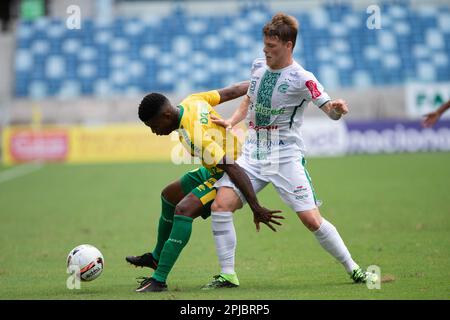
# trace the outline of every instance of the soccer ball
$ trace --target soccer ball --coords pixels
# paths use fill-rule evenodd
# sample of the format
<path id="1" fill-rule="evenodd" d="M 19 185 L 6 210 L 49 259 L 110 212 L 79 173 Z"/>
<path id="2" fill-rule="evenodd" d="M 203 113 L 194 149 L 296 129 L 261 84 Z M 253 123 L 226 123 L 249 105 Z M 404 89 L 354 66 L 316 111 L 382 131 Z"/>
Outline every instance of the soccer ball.
<path id="1" fill-rule="evenodd" d="M 67 267 L 70 273 L 76 272 L 79 276 L 82 281 L 91 281 L 99 277 L 103 271 L 104 265 L 104 259 L 102 253 L 95 247 L 91 245 L 87 244 L 83 244 L 78 246 L 71 250 L 67 258 Z"/>

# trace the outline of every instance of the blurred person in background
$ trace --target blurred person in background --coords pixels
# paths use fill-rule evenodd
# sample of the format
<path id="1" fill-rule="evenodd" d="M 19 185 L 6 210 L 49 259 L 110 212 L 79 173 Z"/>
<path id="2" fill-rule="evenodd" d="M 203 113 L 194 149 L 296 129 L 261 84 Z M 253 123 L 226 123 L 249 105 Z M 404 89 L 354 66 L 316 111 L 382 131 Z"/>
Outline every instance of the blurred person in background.
<path id="1" fill-rule="evenodd" d="M 14 2 L 16 2 L 12 0 L 2 0 L 4 1 L 0 1 L 0 13 L 1 31 L 4 32 L 9 31 L 10 27 L 11 15 L 13 3 Z"/>

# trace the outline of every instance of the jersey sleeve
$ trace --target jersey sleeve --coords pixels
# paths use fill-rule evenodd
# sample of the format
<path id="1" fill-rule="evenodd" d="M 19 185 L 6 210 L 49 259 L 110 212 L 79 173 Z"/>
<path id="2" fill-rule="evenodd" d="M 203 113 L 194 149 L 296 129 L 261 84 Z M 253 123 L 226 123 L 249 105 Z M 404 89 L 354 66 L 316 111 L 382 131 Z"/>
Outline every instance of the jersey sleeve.
<path id="1" fill-rule="evenodd" d="M 220 102 L 220 95 L 218 91 L 216 90 L 211 90 L 211 91 L 196 93 L 191 95 L 188 99 L 200 99 L 205 101 L 212 106 L 215 106 L 219 104 Z"/>
<path id="2" fill-rule="evenodd" d="M 263 58 L 258 58 L 253 61 L 250 74 L 251 78 L 249 87 L 247 93 L 248 96 L 253 96 L 255 93 L 256 79 L 254 79 L 255 74 L 257 70 L 263 67 L 265 63 L 265 59 Z"/>
<path id="3" fill-rule="evenodd" d="M 330 96 L 325 91 L 322 85 L 311 72 L 306 72 L 305 75 L 300 78 L 298 85 L 304 99 L 308 102 L 312 101 L 316 106 L 320 108 L 327 102 L 331 100 Z"/>

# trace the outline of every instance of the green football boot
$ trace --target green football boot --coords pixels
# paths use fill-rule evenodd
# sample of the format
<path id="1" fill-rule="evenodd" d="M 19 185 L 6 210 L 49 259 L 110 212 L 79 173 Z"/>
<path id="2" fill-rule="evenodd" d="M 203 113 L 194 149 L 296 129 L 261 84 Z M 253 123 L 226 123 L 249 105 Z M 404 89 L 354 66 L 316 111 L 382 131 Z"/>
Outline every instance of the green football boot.
<path id="1" fill-rule="evenodd" d="M 239 287 L 239 281 L 236 274 L 222 274 L 221 272 L 221 274 L 214 276 L 214 280 L 202 287 L 202 290 L 206 290 L 224 288 L 234 288 Z"/>
<path id="2" fill-rule="evenodd" d="M 356 269 L 351 272 L 350 277 L 355 283 L 365 283 L 374 284 L 378 281 L 379 281 L 377 274 L 363 271 L 360 267 Z"/>

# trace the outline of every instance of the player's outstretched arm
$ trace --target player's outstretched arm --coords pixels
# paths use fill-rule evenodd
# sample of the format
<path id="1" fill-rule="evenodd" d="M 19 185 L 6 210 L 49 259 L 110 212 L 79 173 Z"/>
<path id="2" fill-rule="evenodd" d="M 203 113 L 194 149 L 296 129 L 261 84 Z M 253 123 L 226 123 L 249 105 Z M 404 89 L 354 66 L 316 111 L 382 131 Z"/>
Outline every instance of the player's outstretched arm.
<path id="1" fill-rule="evenodd" d="M 236 83 L 232 85 L 218 90 L 218 92 L 220 96 L 220 103 L 226 102 L 237 98 L 242 96 L 246 94 L 249 86 L 249 81 L 241 81 L 243 82 Z"/>
<path id="2" fill-rule="evenodd" d="M 231 128 L 243 120 L 244 120 L 247 115 L 250 102 L 249 96 L 245 96 L 239 106 L 233 114 L 229 119 L 222 119 L 218 118 L 211 114 L 211 118 L 212 122 L 226 128 Z"/>
<path id="3" fill-rule="evenodd" d="M 336 99 L 338 100 L 333 100 L 329 101 L 322 106 L 321 109 L 323 111 L 332 119 L 335 120 L 339 120 L 342 116 L 343 115 L 348 113 L 348 107 L 347 102 L 341 99 Z"/>
<path id="4" fill-rule="evenodd" d="M 284 217 L 278 215 L 274 215 L 274 213 L 280 213 L 280 210 L 270 210 L 265 208 L 260 205 L 258 201 L 249 178 L 243 169 L 235 162 L 227 164 L 226 161 L 226 156 L 223 159 L 223 164 L 218 164 L 217 167 L 223 170 L 227 173 L 231 180 L 237 187 L 242 193 L 246 199 L 254 215 L 254 222 L 256 226 L 257 231 L 259 231 L 261 222 L 265 224 L 272 230 L 276 232 L 276 230 L 272 224 L 281 225 L 281 223 L 274 219 L 284 219 Z"/>
<path id="5" fill-rule="evenodd" d="M 450 107 L 450 100 L 440 106 L 436 111 L 426 114 L 422 122 L 422 126 L 426 128 L 432 127 L 439 119 L 445 111 L 449 109 Z"/>

